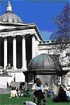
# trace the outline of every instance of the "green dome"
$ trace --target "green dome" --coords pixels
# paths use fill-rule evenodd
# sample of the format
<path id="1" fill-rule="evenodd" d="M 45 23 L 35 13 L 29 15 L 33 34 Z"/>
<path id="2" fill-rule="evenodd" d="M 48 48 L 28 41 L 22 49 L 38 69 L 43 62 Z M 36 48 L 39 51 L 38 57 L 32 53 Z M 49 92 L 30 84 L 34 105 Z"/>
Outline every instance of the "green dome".
<path id="1" fill-rule="evenodd" d="M 51 71 L 49 70 L 53 71 L 57 71 L 61 72 L 62 68 L 61 70 L 61 65 L 60 65 L 58 60 L 57 59 L 54 55 L 42 54 L 39 55 L 35 57 L 29 62 L 28 69 L 29 71 L 36 70 L 45 70 L 49 71 L 47 70 Z"/>

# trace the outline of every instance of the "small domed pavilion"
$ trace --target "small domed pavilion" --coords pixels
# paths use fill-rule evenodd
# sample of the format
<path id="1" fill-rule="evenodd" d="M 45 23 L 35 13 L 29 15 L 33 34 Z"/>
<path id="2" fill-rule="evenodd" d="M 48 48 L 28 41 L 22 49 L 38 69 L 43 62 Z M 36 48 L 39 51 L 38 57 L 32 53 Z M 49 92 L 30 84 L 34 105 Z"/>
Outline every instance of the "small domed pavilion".
<path id="1" fill-rule="evenodd" d="M 26 82 L 27 82 L 29 87 L 32 87 L 29 85 L 33 84 L 33 83 L 35 80 L 35 78 L 40 78 L 42 82 L 43 86 L 46 82 L 50 87 L 54 85 L 54 84 L 58 84 L 58 77 L 62 77 L 61 76 L 63 73 L 61 66 L 56 56 L 55 55 L 41 54 L 37 56 L 32 59 L 29 63 L 28 67 L 28 71 L 24 72 L 26 80 Z"/>

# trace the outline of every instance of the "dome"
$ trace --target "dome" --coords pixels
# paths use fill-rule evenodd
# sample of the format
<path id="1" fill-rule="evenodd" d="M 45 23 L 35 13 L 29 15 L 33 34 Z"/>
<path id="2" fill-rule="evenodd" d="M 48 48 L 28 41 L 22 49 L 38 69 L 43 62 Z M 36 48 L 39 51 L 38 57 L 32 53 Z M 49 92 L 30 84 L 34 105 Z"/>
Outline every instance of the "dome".
<path id="1" fill-rule="evenodd" d="M 4 22 L 15 23 L 22 23 L 21 19 L 16 15 L 12 12 L 10 11 L 7 12 L 0 17 L 0 22 Z"/>
<path id="2" fill-rule="evenodd" d="M 0 22 L 4 22 L 15 23 L 22 23 L 21 19 L 15 14 L 13 13 L 11 4 L 9 3 L 11 2 L 8 2 L 7 9 L 7 11 L 5 12 L 6 13 L 1 16 L 0 17 Z"/>
<path id="3" fill-rule="evenodd" d="M 54 71 L 59 71 L 60 72 L 62 70 L 58 60 L 57 59 L 54 55 L 42 54 L 39 55 L 35 57 L 29 62 L 28 69 L 29 71 L 38 70 L 44 70 L 48 71 L 51 70 L 51 72 Z"/>

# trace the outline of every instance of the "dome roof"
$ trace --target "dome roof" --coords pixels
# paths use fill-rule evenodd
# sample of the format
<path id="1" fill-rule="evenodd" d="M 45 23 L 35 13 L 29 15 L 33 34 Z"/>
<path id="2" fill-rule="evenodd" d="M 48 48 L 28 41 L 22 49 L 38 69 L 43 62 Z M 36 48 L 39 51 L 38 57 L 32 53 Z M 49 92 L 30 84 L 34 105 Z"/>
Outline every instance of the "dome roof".
<path id="1" fill-rule="evenodd" d="M 0 17 L 0 22 L 4 22 L 15 23 L 22 23 L 21 19 L 16 15 L 12 12 L 10 11 L 7 12 Z"/>
<path id="2" fill-rule="evenodd" d="M 6 13 L 1 16 L 0 17 L 0 22 L 4 22 L 15 23 L 22 23 L 21 19 L 16 15 L 13 13 L 11 4 L 9 3 L 11 2 L 8 2 L 7 9 L 7 11 L 5 12 Z"/>
<path id="3" fill-rule="evenodd" d="M 62 70 L 58 60 L 57 59 L 54 55 L 42 54 L 39 55 L 35 57 L 29 62 L 28 69 L 29 71 L 36 70 L 47 70 L 47 71 L 51 70 L 51 72 L 54 71 L 59 71 L 60 72 Z"/>

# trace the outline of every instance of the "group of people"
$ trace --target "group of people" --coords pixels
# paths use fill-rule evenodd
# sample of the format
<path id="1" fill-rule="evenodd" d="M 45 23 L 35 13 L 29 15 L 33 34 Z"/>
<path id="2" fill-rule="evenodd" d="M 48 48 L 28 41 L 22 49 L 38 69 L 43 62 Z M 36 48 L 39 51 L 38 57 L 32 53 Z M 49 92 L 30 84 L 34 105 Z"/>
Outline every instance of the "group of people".
<path id="1" fill-rule="evenodd" d="M 10 95 L 9 98 L 16 97 L 18 98 L 20 96 L 29 97 L 30 96 L 30 92 L 29 89 L 25 90 L 25 88 L 21 88 L 21 82 L 19 88 L 13 86 L 11 81 L 10 86 L 8 82 L 7 83 L 7 90 L 10 91 Z"/>
<path id="2" fill-rule="evenodd" d="M 16 97 L 17 97 L 17 98 L 21 96 L 28 97 L 30 96 L 30 92 L 28 88 L 26 91 L 22 91 L 20 90 L 16 87 L 12 87 L 12 89 L 11 89 L 9 98 Z"/>
<path id="3" fill-rule="evenodd" d="M 7 90 L 10 91 L 10 95 L 9 98 L 17 96 L 17 99 L 19 94 L 19 89 L 17 87 L 13 87 L 12 82 L 9 84 L 7 81 Z"/>
<path id="4" fill-rule="evenodd" d="M 55 96 L 56 92 L 55 92 L 48 87 L 48 84 L 44 83 L 46 84 L 43 86 L 41 80 L 38 78 L 36 78 L 35 82 L 32 87 L 32 101 L 35 102 L 35 97 L 39 98 L 38 99 L 37 105 L 41 105 L 41 98 L 43 100 L 44 104 L 45 105 L 47 105 L 47 95 L 49 94 L 51 98 Z M 12 82 L 9 87 L 8 81 L 7 83 L 7 89 L 9 89 L 10 86 L 11 89 L 11 93 L 9 98 L 14 97 L 13 95 L 17 96 L 17 99 L 20 93 L 19 89 L 15 87 L 14 89 L 12 86 Z M 67 98 L 68 97 L 70 97 L 70 89 L 66 91 Z M 62 91 L 59 91 L 58 95 L 58 99 L 61 95 Z M 31 96 L 29 94 L 29 90 L 26 91 L 27 95 L 27 96 Z M 57 90 L 57 88 L 53 88 L 56 90 Z M 62 90 L 62 88 L 59 89 Z M 56 86 L 55 85 L 55 87 L 56 87 Z"/>
<path id="5" fill-rule="evenodd" d="M 50 97 L 52 97 L 53 96 L 54 97 L 55 95 L 54 92 L 48 87 L 48 84 L 45 84 L 43 87 L 41 80 L 38 78 L 36 79 L 35 83 L 33 84 L 32 89 L 33 92 L 32 92 L 33 94 L 32 94 L 33 102 L 35 102 L 35 97 L 37 97 L 38 98 L 38 104 L 37 105 L 41 105 L 41 98 L 42 99 L 45 105 L 47 105 L 47 92 L 50 94 Z M 12 83 L 10 83 L 10 86 L 9 83 L 7 82 L 7 88 L 8 90 L 11 90 L 10 97 L 8 98 L 15 97 L 16 96 L 18 98 L 19 94 L 20 94 L 20 90 L 18 88 L 15 87 L 15 88 L 12 86 Z M 30 95 L 27 94 L 28 96 Z M 14 95 L 16 95 L 14 96 Z M 27 92 L 28 93 L 28 92 Z"/>
<path id="6" fill-rule="evenodd" d="M 16 97 L 18 98 L 19 94 L 19 92 L 18 88 L 14 87 L 11 88 L 11 89 L 9 98 Z"/>
<path id="7" fill-rule="evenodd" d="M 70 88 L 69 90 L 65 90 L 61 85 L 58 89 L 58 86 L 54 85 L 54 86 L 53 90 L 48 87 L 48 84 L 46 84 L 43 86 L 40 79 L 38 78 L 37 78 L 35 83 L 33 84 L 32 88 L 33 92 L 32 96 L 33 100 L 34 103 L 35 101 L 35 97 L 39 98 L 38 99 L 38 101 L 37 105 L 41 105 L 41 98 L 43 100 L 44 104 L 45 105 L 47 105 L 47 92 L 49 94 L 52 99 L 53 96 L 53 101 L 60 102 L 68 102 L 68 98 L 70 98 Z M 54 90 L 55 90 L 55 91 L 54 92 Z"/>

